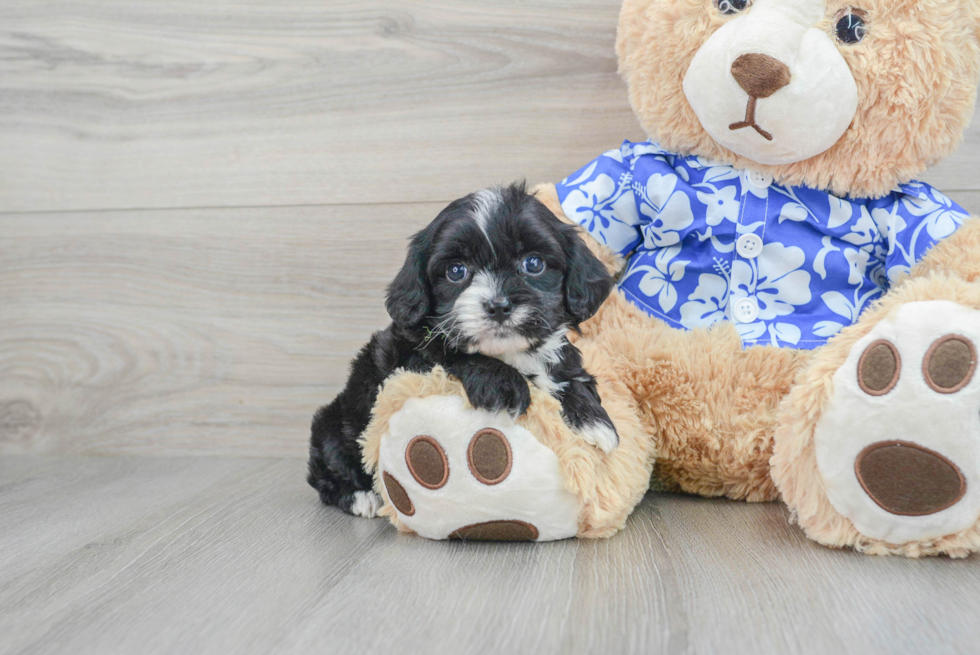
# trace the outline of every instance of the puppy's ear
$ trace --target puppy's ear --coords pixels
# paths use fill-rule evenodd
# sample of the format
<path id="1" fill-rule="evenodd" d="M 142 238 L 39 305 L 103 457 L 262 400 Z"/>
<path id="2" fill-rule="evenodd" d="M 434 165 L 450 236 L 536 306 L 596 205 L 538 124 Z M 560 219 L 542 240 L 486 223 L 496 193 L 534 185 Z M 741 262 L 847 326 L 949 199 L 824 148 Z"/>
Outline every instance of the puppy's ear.
<path id="1" fill-rule="evenodd" d="M 414 235 L 410 243 L 406 259 L 402 268 L 387 288 L 386 309 L 395 324 L 407 327 L 411 327 L 420 323 L 430 311 L 430 304 L 426 270 L 433 239 L 433 231 L 431 226 Z"/>
<path id="2" fill-rule="evenodd" d="M 567 309 L 577 325 L 594 315 L 609 294 L 613 286 L 613 280 L 602 263 L 594 256 L 575 229 L 569 226 L 565 231 L 566 242 L 565 247 L 566 257 L 565 300 Z"/>

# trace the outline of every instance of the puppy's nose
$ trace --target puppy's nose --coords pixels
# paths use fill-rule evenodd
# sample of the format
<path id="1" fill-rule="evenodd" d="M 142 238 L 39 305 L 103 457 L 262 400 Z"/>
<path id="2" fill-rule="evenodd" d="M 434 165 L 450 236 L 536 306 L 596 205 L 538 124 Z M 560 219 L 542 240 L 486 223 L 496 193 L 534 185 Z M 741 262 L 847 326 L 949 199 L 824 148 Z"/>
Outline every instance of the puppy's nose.
<path id="1" fill-rule="evenodd" d="M 733 63 L 731 67 L 731 74 L 740 86 L 749 96 L 757 98 L 767 98 L 783 87 L 790 83 L 791 75 L 789 67 L 778 59 L 764 54 L 752 53 L 739 56 Z"/>
<path id="2" fill-rule="evenodd" d="M 490 318 L 498 323 L 503 323 L 511 314 L 513 306 L 510 300 L 504 297 L 497 297 L 487 302 L 485 307 Z"/>

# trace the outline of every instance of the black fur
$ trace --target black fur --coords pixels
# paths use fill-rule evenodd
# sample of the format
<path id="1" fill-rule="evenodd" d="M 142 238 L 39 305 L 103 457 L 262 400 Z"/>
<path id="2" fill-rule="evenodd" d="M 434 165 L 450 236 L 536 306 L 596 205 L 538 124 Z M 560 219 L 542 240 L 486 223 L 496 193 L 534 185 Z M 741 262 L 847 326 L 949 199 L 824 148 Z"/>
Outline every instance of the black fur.
<path id="1" fill-rule="evenodd" d="M 354 360 L 346 387 L 330 404 L 317 411 L 312 426 L 308 482 L 318 491 L 323 502 L 351 513 L 356 491 L 370 491 L 373 480 L 363 469 L 358 438 L 367 426 L 380 384 L 398 369 L 425 373 L 438 364 L 461 381 L 471 403 L 477 408 L 523 414 L 531 403 L 528 378 L 552 390 L 562 405 L 565 420 L 573 429 L 596 423 L 614 429 L 600 402 L 594 378 L 583 369 L 580 352 L 561 336 L 593 315 L 612 289 L 612 279 L 572 227 L 563 223 L 520 185 L 470 195 L 448 205 L 430 225 L 412 237 L 405 263 L 388 288 L 386 306 L 393 324 L 374 335 Z M 491 318 L 490 301 L 509 306 L 511 313 L 495 321 Z M 453 265 L 466 266 L 466 276 L 456 282 L 446 276 Z M 531 256 L 543 262 L 543 271 L 532 275 L 525 266 Z M 523 373 L 503 360 L 515 358 L 533 368 Z M 549 380 L 534 379 L 544 374 Z"/>

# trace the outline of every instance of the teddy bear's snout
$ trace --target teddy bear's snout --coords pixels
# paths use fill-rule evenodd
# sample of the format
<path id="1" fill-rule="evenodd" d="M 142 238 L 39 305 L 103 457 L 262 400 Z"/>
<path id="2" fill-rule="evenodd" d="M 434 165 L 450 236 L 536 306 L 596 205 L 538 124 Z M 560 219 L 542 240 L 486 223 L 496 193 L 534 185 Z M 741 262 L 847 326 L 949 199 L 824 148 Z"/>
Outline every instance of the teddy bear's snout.
<path id="1" fill-rule="evenodd" d="M 787 65 L 775 58 L 764 54 L 750 53 L 739 56 L 733 63 L 731 67 L 731 74 L 743 90 L 750 96 L 754 98 L 767 98 L 783 87 L 789 84 L 791 79 L 790 69 Z"/>
<path id="2" fill-rule="evenodd" d="M 739 56 L 731 65 L 731 74 L 740 86 L 749 96 L 744 120 L 733 123 L 729 126 L 730 131 L 750 127 L 767 140 L 772 141 L 773 135 L 760 127 L 756 121 L 756 105 L 759 98 L 767 98 L 791 82 L 791 74 L 788 66 L 774 57 L 758 53 L 747 53 Z"/>

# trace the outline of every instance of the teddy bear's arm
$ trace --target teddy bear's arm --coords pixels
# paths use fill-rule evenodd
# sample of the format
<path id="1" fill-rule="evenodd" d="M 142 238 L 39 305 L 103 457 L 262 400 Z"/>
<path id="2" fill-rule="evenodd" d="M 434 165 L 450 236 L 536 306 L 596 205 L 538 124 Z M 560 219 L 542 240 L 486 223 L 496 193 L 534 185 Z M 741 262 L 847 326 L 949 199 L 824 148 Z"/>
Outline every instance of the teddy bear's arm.
<path id="1" fill-rule="evenodd" d="M 965 209 L 930 185 L 916 181 L 900 186 L 896 193 L 878 200 L 869 201 L 865 215 L 869 214 L 878 225 L 878 241 L 875 248 L 875 256 L 882 265 L 885 274 L 878 279 L 883 290 L 888 291 L 912 277 L 918 277 L 933 271 L 948 272 L 967 279 L 975 278 L 979 267 L 977 244 L 980 240 L 974 221 Z"/>
<path id="2" fill-rule="evenodd" d="M 910 275 L 911 279 L 921 278 L 933 274 L 953 274 L 968 282 L 980 281 L 980 218 L 971 217 L 950 236 L 936 244 L 912 270 Z"/>
<path id="3" fill-rule="evenodd" d="M 593 254 L 604 264 L 611 275 L 615 276 L 625 268 L 625 258 L 614 251 L 608 246 L 598 241 L 586 231 L 580 228 L 579 232 Z M 546 183 L 535 186 L 532 191 L 540 201 L 548 207 L 562 222 L 579 227 L 579 226 L 567 217 L 562 210 L 555 184 Z"/>

